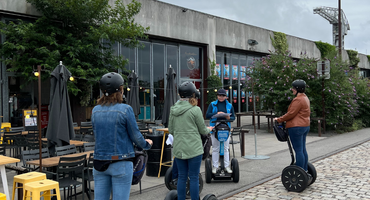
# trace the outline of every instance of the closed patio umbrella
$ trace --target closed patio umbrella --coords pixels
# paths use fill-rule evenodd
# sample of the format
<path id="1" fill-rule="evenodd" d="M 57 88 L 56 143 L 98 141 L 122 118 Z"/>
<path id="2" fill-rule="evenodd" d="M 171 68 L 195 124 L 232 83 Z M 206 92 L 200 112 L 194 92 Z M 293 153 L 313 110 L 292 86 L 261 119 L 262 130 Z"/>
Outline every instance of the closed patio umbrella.
<path id="1" fill-rule="evenodd" d="M 48 140 L 48 147 L 51 155 L 54 155 L 55 151 L 55 147 L 69 145 L 71 138 L 72 140 L 75 136 L 73 125 L 73 121 L 69 99 L 67 84 L 68 79 L 71 77 L 71 72 L 61 63 L 55 68 L 51 74 L 51 79 L 49 117 L 48 126 L 46 136 Z"/>
<path id="2" fill-rule="evenodd" d="M 140 113 L 140 106 L 138 88 L 137 81 L 138 77 L 134 71 L 132 69 L 132 73 L 129 74 L 128 79 L 128 87 L 131 90 L 127 91 L 127 104 L 131 106 L 134 112 L 135 117 L 137 118 Z"/>
<path id="3" fill-rule="evenodd" d="M 175 104 L 178 99 L 179 99 L 177 90 L 175 86 L 176 81 L 176 73 L 172 67 L 170 66 L 166 75 L 167 82 L 166 89 L 166 95 L 165 99 L 163 112 L 162 117 L 162 124 L 166 126 L 164 127 L 168 127 L 168 123 L 169 119 L 170 111 L 171 106 Z"/>

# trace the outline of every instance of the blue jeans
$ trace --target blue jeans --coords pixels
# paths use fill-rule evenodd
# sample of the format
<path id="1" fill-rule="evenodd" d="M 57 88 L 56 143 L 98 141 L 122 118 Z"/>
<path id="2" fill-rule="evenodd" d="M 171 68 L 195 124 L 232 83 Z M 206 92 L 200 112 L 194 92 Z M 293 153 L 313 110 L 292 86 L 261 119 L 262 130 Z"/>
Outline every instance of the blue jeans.
<path id="1" fill-rule="evenodd" d="M 194 200 L 198 200 L 199 198 L 199 175 L 202 158 L 202 154 L 193 158 L 187 159 L 181 159 L 175 158 L 177 164 L 178 172 L 178 183 L 177 188 L 178 196 L 178 200 L 185 200 L 186 196 L 186 182 L 189 176 L 190 180 L 190 191 L 191 199 Z"/>
<path id="2" fill-rule="evenodd" d="M 103 172 L 98 171 L 94 169 L 93 171 L 94 181 L 94 194 L 95 200 L 109 200 L 110 198 L 111 190 L 113 193 L 113 200 L 129 200 L 131 186 L 133 174 L 133 163 L 130 161 L 121 161 L 115 162 L 110 164 L 107 170 Z"/>
<path id="3" fill-rule="evenodd" d="M 172 179 L 174 179 L 178 178 L 178 169 L 176 161 L 176 159 L 173 160 L 172 169 Z"/>
<path id="4" fill-rule="evenodd" d="M 308 162 L 308 155 L 306 149 L 306 137 L 310 129 L 309 125 L 308 127 L 296 127 L 288 128 L 288 131 L 291 142 L 296 155 L 296 165 L 302 168 L 306 171 L 307 171 L 308 167 L 307 168 Z"/>

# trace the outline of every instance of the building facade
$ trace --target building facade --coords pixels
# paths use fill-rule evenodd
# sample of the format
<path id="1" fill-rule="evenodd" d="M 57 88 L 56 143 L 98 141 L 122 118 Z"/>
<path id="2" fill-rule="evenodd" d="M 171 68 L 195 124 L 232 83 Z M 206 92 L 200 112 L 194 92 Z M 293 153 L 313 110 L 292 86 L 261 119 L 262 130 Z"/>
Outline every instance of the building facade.
<path id="1" fill-rule="evenodd" d="M 212 88 L 207 88 L 206 78 L 212 73 L 208 62 L 216 60 L 216 68 L 214 73 L 220 77 L 224 87 L 228 92 L 228 99 L 233 105 L 236 112 L 250 111 L 252 107 L 251 93 L 246 94 L 242 89 L 243 84 L 246 80 L 246 76 L 242 71 L 246 70 L 255 60 L 267 55 L 274 50 L 270 39 L 273 35 L 273 31 L 215 16 L 191 10 L 155 0 L 136 0 L 142 4 L 141 12 L 135 17 L 136 22 L 145 27 L 151 27 L 148 33 L 149 39 L 142 42 L 144 48 L 130 49 L 119 44 L 114 45 L 115 53 L 129 59 L 129 63 L 126 68 L 137 72 L 138 78 L 141 112 L 139 119 L 154 120 L 161 119 L 166 92 L 165 88 L 167 83 L 166 74 L 169 67 L 175 68 L 176 76 L 176 85 L 180 84 L 185 81 L 192 81 L 200 90 L 202 97 L 207 97 L 207 92 Z M 33 86 L 23 89 L 14 89 L 21 80 L 13 73 L 6 71 L 6 66 L 1 62 L 1 91 L 0 96 L 1 102 L 0 113 L 3 117 L 3 121 L 10 121 L 15 110 L 19 109 L 19 101 L 18 94 L 24 94 L 29 104 L 37 93 L 37 87 Z M 0 16 L 2 21 L 20 18 L 25 19 L 39 16 L 36 10 L 24 0 L 15 1 L 11 0 L 3 0 L 0 4 Z M 287 39 L 292 57 L 299 59 L 302 51 L 309 57 L 314 58 L 320 58 L 320 52 L 313 41 L 287 35 Z M 365 77 L 369 75 L 370 66 L 366 55 L 359 54 L 360 60 L 359 65 Z M 42 104 L 48 104 L 48 88 L 44 88 Z M 199 105 L 205 113 L 206 110 L 206 98 L 201 98 Z M 348 54 L 344 50 L 342 58 L 348 60 Z M 128 4 L 132 0 L 121 0 Z M 114 0 L 108 2 L 114 7 Z M 2 37 L 1 42 L 6 39 Z"/>

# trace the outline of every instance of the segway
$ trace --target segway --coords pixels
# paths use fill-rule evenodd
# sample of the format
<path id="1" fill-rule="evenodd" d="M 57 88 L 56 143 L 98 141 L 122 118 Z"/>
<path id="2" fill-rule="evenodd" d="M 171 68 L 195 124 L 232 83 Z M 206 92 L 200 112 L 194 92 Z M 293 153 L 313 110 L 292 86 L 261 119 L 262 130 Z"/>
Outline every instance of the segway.
<path id="1" fill-rule="evenodd" d="M 177 179 L 173 179 L 172 177 L 172 173 L 173 167 L 169 167 L 171 168 L 167 169 L 164 180 L 165 180 L 165 184 L 168 189 L 171 190 L 177 190 Z M 190 179 L 188 176 L 188 179 L 186 183 L 186 198 L 190 198 Z M 202 191 L 203 187 L 203 179 L 200 173 L 199 174 L 199 195 Z"/>
<path id="2" fill-rule="evenodd" d="M 172 191 L 168 192 L 164 200 L 177 200 L 178 198 L 177 194 L 177 190 L 170 190 Z M 217 200 L 217 197 L 213 194 L 208 194 L 201 200 Z"/>
<path id="3" fill-rule="evenodd" d="M 310 163 L 308 163 L 308 173 L 303 169 L 300 167 L 295 165 L 295 159 L 292 147 L 288 133 L 286 129 L 285 128 L 285 124 L 283 123 L 280 124 L 275 121 L 275 123 L 273 127 L 275 135 L 279 141 L 284 142 L 286 141 L 288 145 L 291 157 L 291 164 L 283 169 L 282 173 L 281 178 L 282 183 L 287 190 L 290 191 L 296 192 L 300 192 L 304 191 L 307 187 L 315 182 L 317 175 L 317 173 L 315 167 Z"/>
<path id="4" fill-rule="evenodd" d="M 213 133 L 220 143 L 220 158 L 219 160 L 221 164 L 219 168 L 217 169 L 215 174 L 212 173 L 212 163 L 210 158 L 205 159 L 205 171 L 206 183 L 211 183 L 212 179 L 215 180 L 231 180 L 236 183 L 240 182 L 239 181 L 239 167 L 238 160 L 235 158 L 234 145 L 232 141 L 233 157 L 231 160 L 231 168 L 233 172 L 231 173 L 227 173 L 227 172 L 224 165 L 224 142 L 226 142 L 229 137 L 230 133 L 230 128 L 227 123 L 228 122 L 232 122 L 232 120 L 216 120 L 215 123 L 219 122 L 214 128 Z"/>

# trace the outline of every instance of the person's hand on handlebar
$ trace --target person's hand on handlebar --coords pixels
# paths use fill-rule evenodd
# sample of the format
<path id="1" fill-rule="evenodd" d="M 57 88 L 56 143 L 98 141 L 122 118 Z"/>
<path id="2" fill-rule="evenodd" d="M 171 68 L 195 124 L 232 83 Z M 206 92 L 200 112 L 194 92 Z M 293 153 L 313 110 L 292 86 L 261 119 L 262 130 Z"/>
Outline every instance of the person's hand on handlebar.
<path id="1" fill-rule="evenodd" d="M 277 121 L 278 118 L 277 119 L 275 116 L 274 121 Z"/>
<path id="2" fill-rule="evenodd" d="M 211 126 L 207 127 L 211 132 L 213 130 L 214 126 Z"/>
<path id="3" fill-rule="evenodd" d="M 152 146 L 153 145 L 153 141 L 150 139 L 145 139 L 146 143 L 147 142 Z"/>

